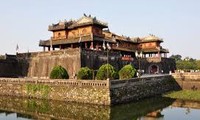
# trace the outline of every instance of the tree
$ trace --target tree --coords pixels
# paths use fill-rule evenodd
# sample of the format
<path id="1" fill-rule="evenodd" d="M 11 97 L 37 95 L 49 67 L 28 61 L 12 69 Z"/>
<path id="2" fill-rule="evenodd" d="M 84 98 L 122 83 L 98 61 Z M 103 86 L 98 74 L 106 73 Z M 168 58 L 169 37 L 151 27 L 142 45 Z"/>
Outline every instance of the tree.
<path id="1" fill-rule="evenodd" d="M 136 70 L 130 63 L 129 65 L 125 65 L 119 72 L 119 79 L 126 79 L 133 78 L 135 76 Z"/>
<path id="2" fill-rule="evenodd" d="M 176 55 L 169 56 L 171 57 L 169 58 L 175 59 L 175 61 L 179 61 L 182 60 L 182 56 L 178 54 Z"/>
<path id="3" fill-rule="evenodd" d="M 117 79 L 118 78 L 118 74 L 113 66 L 109 64 L 105 64 L 101 66 L 98 71 L 96 77 L 98 80 L 106 80 L 107 78 L 112 79 Z"/>
<path id="4" fill-rule="evenodd" d="M 200 71 L 200 60 L 196 60 L 197 69 L 199 69 Z"/>
<path id="5" fill-rule="evenodd" d="M 52 70 L 50 74 L 50 78 L 53 79 L 68 79 L 69 77 L 67 70 L 61 66 L 55 66 Z"/>
<path id="6" fill-rule="evenodd" d="M 93 76 L 92 71 L 92 70 L 87 67 L 84 67 L 80 69 L 77 76 L 78 79 L 92 79 L 92 74 Z"/>
<path id="7" fill-rule="evenodd" d="M 177 61 L 176 64 L 177 69 L 185 70 L 186 71 L 193 70 L 197 70 L 198 69 L 198 65 L 196 61 L 197 60 L 193 61 L 195 60 L 184 59 L 186 60 Z"/>
<path id="8" fill-rule="evenodd" d="M 182 61 L 182 56 L 180 55 L 173 55 L 169 57 L 175 59 L 176 63 L 177 70 L 178 69 L 187 71 L 200 69 L 200 64 L 198 60 L 188 57 L 185 57 Z"/>

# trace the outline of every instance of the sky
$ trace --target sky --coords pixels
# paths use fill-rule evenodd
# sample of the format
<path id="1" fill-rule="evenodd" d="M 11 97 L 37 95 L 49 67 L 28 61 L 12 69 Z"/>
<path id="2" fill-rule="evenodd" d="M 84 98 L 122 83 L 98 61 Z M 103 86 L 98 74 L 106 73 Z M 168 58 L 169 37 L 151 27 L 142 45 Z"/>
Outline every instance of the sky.
<path id="1" fill-rule="evenodd" d="M 183 57 L 190 57 L 196 59 L 200 59 L 200 14 L 200 0 L 122 0 L 58 0 L 2 0 L 0 4 L 0 42 L 0 54 L 15 54 L 17 44 L 19 47 L 19 52 L 27 52 L 42 51 L 42 48 L 38 45 L 40 40 L 46 40 L 51 37 L 52 33 L 48 31 L 48 26 L 54 23 L 61 21 L 73 19 L 78 19 L 82 17 L 84 13 L 88 15 L 90 14 L 100 20 L 108 23 L 110 31 L 117 33 L 117 34 L 132 37 L 144 37 L 153 34 L 163 39 L 162 46 L 170 50 L 169 56 L 173 54 L 179 54 Z"/>

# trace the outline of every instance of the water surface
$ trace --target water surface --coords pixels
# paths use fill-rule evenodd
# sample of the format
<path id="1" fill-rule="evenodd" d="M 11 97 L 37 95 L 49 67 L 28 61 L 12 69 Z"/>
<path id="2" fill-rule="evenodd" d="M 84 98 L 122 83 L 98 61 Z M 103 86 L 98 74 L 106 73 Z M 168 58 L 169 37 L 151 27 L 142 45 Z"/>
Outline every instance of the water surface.
<path id="1" fill-rule="evenodd" d="M 200 102 L 190 101 L 177 100 L 168 98 L 161 97 L 157 97 L 149 99 L 142 100 L 137 102 L 132 102 L 132 103 L 113 106 L 112 107 L 106 106 L 83 104 L 68 102 L 54 101 L 44 100 L 28 99 L 12 97 L 4 96 L 0 96 L 0 120 L 47 120 L 45 119 L 52 120 L 200 120 Z"/>

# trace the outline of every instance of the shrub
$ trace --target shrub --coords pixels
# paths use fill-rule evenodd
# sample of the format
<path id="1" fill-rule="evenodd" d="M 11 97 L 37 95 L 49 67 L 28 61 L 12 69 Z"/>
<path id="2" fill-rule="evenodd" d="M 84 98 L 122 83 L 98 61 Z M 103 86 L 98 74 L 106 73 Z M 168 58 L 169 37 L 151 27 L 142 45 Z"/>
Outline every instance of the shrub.
<path id="1" fill-rule="evenodd" d="M 108 76 L 109 79 L 116 79 L 118 75 L 118 74 L 115 70 L 113 66 L 109 64 L 105 64 L 101 66 L 98 71 L 96 77 L 98 80 L 106 80 Z"/>
<path id="2" fill-rule="evenodd" d="M 69 77 L 68 73 L 65 68 L 64 68 L 61 66 L 55 66 L 52 70 L 50 74 L 50 78 L 53 79 L 68 79 Z"/>
<path id="3" fill-rule="evenodd" d="M 77 76 L 78 79 L 92 79 L 93 75 L 92 70 L 87 67 L 84 67 L 80 69 Z"/>
<path id="4" fill-rule="evenodd" d="M 133 78 L 135 76 L 136 70 L 131 64 L 127 65 L 126 65 L 122 68 L 121 69 L 119 72 L 119 78 L 122 79 L 126 79 Z"/>

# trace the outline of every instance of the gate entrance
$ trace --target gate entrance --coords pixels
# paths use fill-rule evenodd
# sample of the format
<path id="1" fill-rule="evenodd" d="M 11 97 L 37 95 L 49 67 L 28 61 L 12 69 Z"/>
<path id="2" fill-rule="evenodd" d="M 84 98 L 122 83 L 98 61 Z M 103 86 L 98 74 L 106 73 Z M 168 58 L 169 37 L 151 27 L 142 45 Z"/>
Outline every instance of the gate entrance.
<path id="1" fill-rule="evenodd" d="M 148 73 L 153 74 L 158 74 L 159 72 L 159 67 L 157 65 L 153 65 L 151 66 L 150 67 L 150 72 Z"/>

